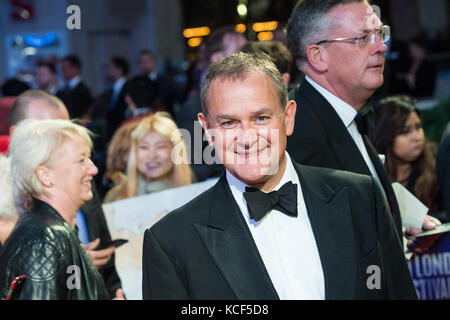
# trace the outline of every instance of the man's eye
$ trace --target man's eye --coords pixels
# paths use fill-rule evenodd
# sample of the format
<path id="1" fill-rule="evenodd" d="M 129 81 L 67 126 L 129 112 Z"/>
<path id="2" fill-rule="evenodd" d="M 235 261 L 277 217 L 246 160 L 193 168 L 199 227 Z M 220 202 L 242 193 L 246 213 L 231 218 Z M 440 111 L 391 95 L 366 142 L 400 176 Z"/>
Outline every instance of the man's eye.
<path id="1" fill-rule="evenodd" d="M 359 38 L 360 43 L 361 42 L 362 43 L 366 43 L 368 41 L 369 37 L 369 35 L 367 34 L 364 35 Z"/>
<path id="2" fill-rule="evenodd" d="M 222 127 L 224 127 L 229 128 L 234 126 L 234 121 L 229 120 L 231 121 L 226 121 L 222 123 Z"/>
<path id="3" fill-rule="evenodd" d="M 258 123 L 263 123 L 269 119 L 269 117 L 265 116 L 258 116 L 256 120 Z"/>

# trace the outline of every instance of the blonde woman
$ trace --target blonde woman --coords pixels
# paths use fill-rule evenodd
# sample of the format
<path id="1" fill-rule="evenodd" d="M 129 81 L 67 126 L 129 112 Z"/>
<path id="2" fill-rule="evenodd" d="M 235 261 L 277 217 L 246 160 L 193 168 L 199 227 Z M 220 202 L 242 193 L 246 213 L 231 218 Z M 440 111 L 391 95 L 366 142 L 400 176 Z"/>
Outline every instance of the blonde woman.
<path id="1" fill-rule="evenodd" d="M 27 275 L 27 280 L 19 298 L 38 300 L 92 300 L 109 298 L 103 279 L 81 245 L 75 225 L 78 209 L 93 197 L 91 188 L 93 176 L 99 172 L 90 159 L 92 143 L 88 130 L 67 120 L 39 120 L 29 119 L 20 122 L 12 135 L 10 150 L 12 179 L 23 193 L 32 198 L 32 204 L 28 211 L 21 216 L 6 243 L 0 256 L 0 299 L 5 299 L 11 282 L 17 275 Z M 76 286 L 67 286 L 70 269 L 77 265 L 79 276 Z"/>
<path id="2" fill-rule="evenodd" d="M 109 185 L 108 190 L 118 185 L 119 185 L 125 181 L 125 175 L 131 143 L 131 134 L 140 122 L 138 120 L 129 122 L 123 125 L 117 129 L 112 138 L 108 148 L 107 157 L 107 170 L 104 176 L 105 183 Z"/>
<path id="3" fill-rule="evenodd" d="M 126 178 L 125 182 L 115 187 L 108 192 L 104 202 L 109 202 L 138 196 L 175 187 L 190 185 L 193 181 L 193 173 L 188 163 L 186 147 L 181 134 L 177 126 L 168 113 L 162 112 L 158 112 L 143 119 L 131 134 L 131 145 L 127 168 Z"/>

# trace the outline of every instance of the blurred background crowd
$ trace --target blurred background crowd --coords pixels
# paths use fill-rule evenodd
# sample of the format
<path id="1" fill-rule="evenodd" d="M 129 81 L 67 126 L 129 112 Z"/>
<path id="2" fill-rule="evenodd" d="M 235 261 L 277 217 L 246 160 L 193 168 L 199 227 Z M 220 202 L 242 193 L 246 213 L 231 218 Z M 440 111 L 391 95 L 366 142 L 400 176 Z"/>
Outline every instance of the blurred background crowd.
<path id="1" fill-rule="evenodd" d="M 205 140 L 200 150 L 194 148 L 194 139 L 183 139 L 183 135 L 201 133 L 201 127 L 195 123 L 201 108 L 199 87 L 209 65 L 237 51 L 261 50 L 269 54 L 282 75 L 288 88 L 292 89 L 302 83 L 303 76 L 296 66 L 296 60 L 287 47 L 285 27 L 296 1 L 244 0 L 223 1 L 151 0 L 120 1 L 116 0 L 75 1 L 11 0 L 0 3 L 0 61 L 1 96 L 0 103 L 0 152 L 7 155 L 12 131 L 19 122 L 26 118 L 77 119 L 77 123 L 93 132 L 92 160 L 99 172 L 93 176 L 97 201 L 109 202 L 185 185 L 219 176 L 224 170 L 220 164 L 205 164 L 201 156 L 207 145 Z M 378 153 L 385 155 L 385 167 L 392 182 L 399 181 L 419 198 L 441 222 L 448 222 L 450 179 L 450 2 L 446 0 L 380 0 L 371 2 L 380 9 L 382 22 L 391 27 L 384 73 L 384 85 L 375 92 L 368 105 L 373 111 L 373 123 L 369 135 Z M 80 29 L 67 29 L 67 6 L 79 5 L 81 14 Z M 180 156 L 191 160 L 191 165 L 175 163 L 171 157 L 173 148 L 181 149 Z M 112 286 L 109 296 L 114 297 L 116 287 Z"/>

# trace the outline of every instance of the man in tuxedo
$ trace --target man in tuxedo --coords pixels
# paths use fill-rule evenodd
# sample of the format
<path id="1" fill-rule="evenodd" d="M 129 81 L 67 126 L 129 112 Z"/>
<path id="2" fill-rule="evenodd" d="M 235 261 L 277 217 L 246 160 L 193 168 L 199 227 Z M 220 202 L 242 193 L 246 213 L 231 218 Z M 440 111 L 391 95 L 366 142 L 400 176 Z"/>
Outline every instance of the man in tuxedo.
<path id="1" fill-rule="evenodd" d="M 187 204 L 167 215 L 145 232 L 143 251 L 143 299 L 416 299 L 416 294 L 394 225 L 381 191 L 372 177 L 347 172 L 300 165 L 292 161 L 286 150 L 286 136 L 292 135 L 297 103 L 288 100 L 286 88 L 282 76 L 266 54 L 241 52 L 229 56 L 210 66 L 203 83 L 201 92 L 202 110 L 198 117 L 216 151 L 217 158 L 224 164 L 226 171 L 217 184 Z M 375 284 L 371 282 L 371 268 L 377 268 L 379 282 Z"/>
<path id="2" fill-rule="evenodd" d="M 336 0 L 332 1 L 314 0 L 300 0 L 294 10 L 288 23 L 287 29 L 288 45 L 296 57 L 298 67 L 305 75 L 305 80 L 295 90 L 293 95 L 298 107 L 295 121 L 296 125 L 293 135 L 289 137 L 287 149 L 296 162 L 303 164 L 348 171 L 372 176 L 381 184 L 396 226 L 398 234 L 402 238 L 402 227 L 399 207 L 392 187 L 383 165 L 375 149 L 369 140 L 366 130 L 368 119 L 359 112 L 368 98 L 382 85 L 386 47 L 385 43 L 389 38 L 389 26 L 384 26 L 366 1 L 362 0 Z M 422 228 L 432 229 L 441 222 L 427 215 Z M 406 230 L 414 235 L 422 231 L 417 229 Z"/>
<path id="3" fill-rule="evenodd" d="M 93 100 L 90 90 L 82 81 L 81 76 L 81 61 L 76 55 L 68 55 L 62 59 L 61 66 L 61 70 L 62 76 L 65 82 L 64 86 L 57 92 L 57 96 L 62 100 L 67 107 L 71 119 L 87 117 Z"/>
<path id="4" fill-rule="evenodd" d="M 117 128 L 119 127 L 121 122 L 126 119 L 127 104 L 125 100 L 127 81 L 127 77 L 129 69 L 128 63 L 123 57 L 115 56 L 109 59 L 106 69 L 106 75 L 113 81 L 113 86 L 105 93 L 108 98 L 108 103 L 106 112 L 107 126 L 107 141 L 109 141 Z"/>
<path id="5" fill-rule="evenodd" d="M 44 90 L 56 96 L 58 90 L 57 75 L 56 68 L 55 64 L 49 61 L 41 60 L 36 65 L 35 76 L 37 87 L 42 90 Z"/>

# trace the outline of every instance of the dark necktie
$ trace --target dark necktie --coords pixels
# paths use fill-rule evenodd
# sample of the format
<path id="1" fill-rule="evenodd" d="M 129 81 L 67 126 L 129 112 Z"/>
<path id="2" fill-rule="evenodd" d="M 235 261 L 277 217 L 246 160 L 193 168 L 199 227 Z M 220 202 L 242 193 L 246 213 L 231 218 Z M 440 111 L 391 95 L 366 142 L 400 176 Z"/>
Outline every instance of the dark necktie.
<path id="1" fill-rule="evenodd" d="M 367 125 L 366 119 L 364 115 L 360 113 L 358 113 L 355 118 L 355 122 L 357 126 L 359 133 L 362 135 L 368 134 Z"/>
<path id="2" fill-rule="evenodd" d="M 260 220 L 269 212 L 274 209 L 284 213 L 290 216 L 297 217 L 298 214 L 297 209 L 297 185 L 287 181 L 279 190 L 266 193 L 254 188 L 246 187 L 246 192 L 243 193 L 245 199 L 246 199 L 250 217 L 256 221 Z"/>
<path id="3" fill-rule="evenodd" d="M 358 130 L 361 135 L 368 135 L 369 133 L 369 128 L 375 127 L 374 126 L 373 120 L 374 122 L 374 111 L 372 107 L 368 106 L 365 106 L 362 111 L 358 112 L 354 120 L 357 126 Z"/>

